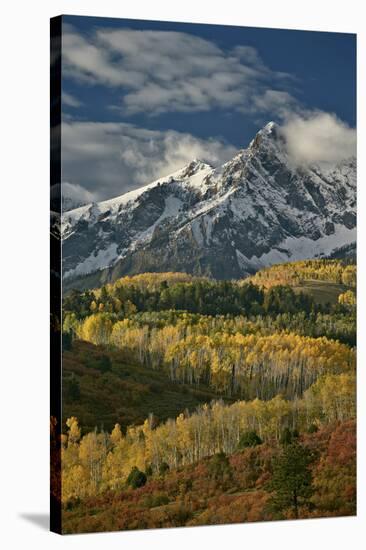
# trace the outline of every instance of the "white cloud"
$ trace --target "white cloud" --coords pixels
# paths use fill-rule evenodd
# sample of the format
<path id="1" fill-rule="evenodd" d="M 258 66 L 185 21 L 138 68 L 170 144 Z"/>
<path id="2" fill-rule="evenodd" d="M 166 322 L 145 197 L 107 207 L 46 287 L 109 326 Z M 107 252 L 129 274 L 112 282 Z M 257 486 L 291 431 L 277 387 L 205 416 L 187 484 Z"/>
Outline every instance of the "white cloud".
<path id="1" fill-rule="evenodd" d="M 276 113 L 279 118 L 286 118 L 289 112 L 295 113 L 300 108 L 297 102 L 288 92 L 284 91 L 268 89 L 262 95 L 258 95 L 254 100 L 254 111 L 258 110 L 262 112 Z"/>
<path id="2" fill-rule="evenodd" d="M 64 180 L 72 182 L 89 190 L 95 201 L 116 196 L 178 170 L 195 158 L 199 158 L 214 165 L 225 162 L 236 153 L 236 148 L 217 139 L 204 140 L 187 133 L 172 131 L 160 131 L 143 129 L 127 123 L 112 123 L 64 121 L 62 127 L 62 171 Z"/>
<path id="3" fill-rule="evenodd" d="M 251 65 L 260 66 L 264 67 L 261 59 L 257 51 L 254 47 L 248 46 L 244 46 L 240 45 L 235 47 L 232 51 L 235 56 L 244 61 L 245 64 Z"/>
<path id="4" fill-rule="evenodd" d="M 273 71 L 265 64 L 254 47 L 238 46 L 227 52 L 213 42 L 187 33 L 166 31 L 142 31 L 127 29 L 99 29 L 84 35 L 78 33 L 73 27 L 65 25 L 63 37 L 63 75 L 89 85 L 103 85 L 117 90 L 121 97 L 119 105 L 109 106 L 120 110 L 125 115 L 140 113 L 154 115 L 166 112 L 201 112 L 220 108 L 234 110 L 253 116 L 262 122 L 264 118 L 273 118 L 284 121 L 282 131 L 287 140 L 289 157 L 297 164 L 316 163 L 331 164 L 355 153 L 356 133 L 334 115 L 321 112 L 306 112 L 288 90 L 288 84 L 294 78 L 287 74 Z M 100 199 L 123 193 L 176 170 L 196 157 L 215 164 L 225 161 L 236 152 L 234 148 L 217 139 L 202 140 L 187 133 L 148 130 L 124 123 L 78 122 L 64 118 L 62 137 L 64 178 L 87 188 Z M 75 108 L 78 99 L 64 95 L 64 101 Z"/>
<path id="5" fill-rule="evenodd" d="M 62 182 L 62 194 L 66 197 L 71 201 L 76 204 L 86 204 L 92 202 L 96 200 L 97 196 L 89 191 L 78 184 L 67 182 Z"/>
<path id="6" fill-rule="evenodd" d="M 62 103 L 70 107 L 72 107 L 76 108 L 81 106 L 82 104 L 76 97 L 66 92 L 62 91 Z"/>
<path id="7" fill-rule="evenodd" d="M 295 164 L 319 164 L 332 165 L 342 160 L 356 155 L 356 130 L 350 127 L 333 114 L 318 111 L 301 115 L 289 115 L 288 119 L 282 126 L 282 132 L 286 139 L 288 154 Z"/>
<path id="8" fill-rule="evenodd" d="M 267 104 L 265 100 L 257 101 L 259 96 L 265 97 L 267 90 L 271 92 L 274 84 L 282 84 L 288 75 L 276 72 L 265 66 L 258 53 L 252 46 L 238 46 L 229 51 L 224 51 L 212 42 L 193 35 L 181 32 L 120 29 L 116 30 L 99 30 L 87 36 L 83 36 L 70 26 L 65 26 L 63 37 L 63 75 L 90 84 L 100 84 L 121 89 L 121 108 L 127 115 L 142 112 L 153 114 L 175 111 L 185 112 L 204 111 L 214 108 L 232 108 L 246 111 L 267 112 Z M 282 98 L 294 101 L 289 93 Z M 271 109 L 275 108 L 278 102 L 272 102 Z"/>

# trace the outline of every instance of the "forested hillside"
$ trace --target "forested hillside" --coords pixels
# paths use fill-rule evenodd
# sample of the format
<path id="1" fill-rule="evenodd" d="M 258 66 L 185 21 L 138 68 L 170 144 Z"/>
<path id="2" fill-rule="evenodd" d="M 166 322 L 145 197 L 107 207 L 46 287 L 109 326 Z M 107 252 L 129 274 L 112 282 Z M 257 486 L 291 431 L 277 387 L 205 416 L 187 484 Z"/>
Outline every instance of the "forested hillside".
<path id="1" fill-rule="evenodd" d="M 125 463 L 124 451 L 128 443 L 116 427 L 110 435 L 99 436 L 93 433 L 79 443 L 78 427 L 71 420 L 69 432 L 74 432 L 73 440 L 68 436 L 63 459 L 73 471 L 65 479 L 67 499 L 64 508 L 64 533 L 160 527 L 172 527 L 290 519 L 353 515 L 356 509 L 356 439 L 355 422 L 351 420 L 309 429 L 307 433 L 297 436 L 296 432 L 286 431 L 279 442 L 269 440 L 265 442 L 253 436 L 253 432 L 244 433 L 240 443 L 230 455 L 220 451 L 209 457 L 187 462 L 184 466 L 170 468 L 166 462 L 161 462 L 158 472 L 144 463 L 144 471 L 134 467 L 127 476 L 121 468 Z M 86 494 L 88 483 L 96 488 L 101 475 L 104 484 Z M 104 453 L 107 458 L 100 469 L 96 467 L 98 459 Z M 71 466 L 70 455 L 79 456 L 79 465 Z M 144 446 L 144 436 L 140 435 L 135 453 Z M 135 463 L 138 455 L 128 454 L 128 463 Z M 297 483 L 301 486 L 295 501 L 294 492 Z M 168 437 L 175 437 L 172 425 Z M 143 429 L 149 433 L 151 429 L 147 426 Z M 174 449 L 169 453 L 174 457 Z M 290 471 L 293 476 L 288 480 Z"/>
<path id="2" fill-rule="evenodd" d="M 129 353 L 123 353 L 118 349 L 110 349 L 104 346 L 96 346 L 88 342 L 75 341 L 71 349 L 63 352 L 63 415 L 64 427 L 69 416 L 77 416 L 84 433 L 95 429 L 111 431 L 115 423 L 119 423 L 124 432 L 128 426 L 142 424 L 152 411 L 159 422 L 175 417 L 183 410 L 193 411 L 200 405 L 217 398 L 217 393 L 202 384 L 199 388 L 188 384 L 177 384 L 168 380 L 163 371 L 142 366 L 124 359 Z M 223 398 L 228 402 L 233 401 L 228 398 Z"/>
<path id="3" fill-rule="evenodd" d="M 71 291 L 63 300 L 63 357 L 64 411 L 62 440 L 53 442 L 62 451 L 64 532 L 177 525 L 193 525 L 291 517 L 312 517 L 355 513 L 355 471 L 354 434 L 356 355 L 355 302 L 355 266 L 338 260 L 312 260 L 272 267 L 245 281 L 220 281 L 178 273 L 157 274 L 151 273 L 125 278 L 91 291 Z M 296 475 L 303 480 L 303 493 L 295 504 L 291 487 L 287 489 L 287 498 L 280 500 L 284 490 L 286 464 L 298 461 Z M 318 294 L 303 292 L 300 287 L 314 280 L 326 284 L 340 285 L 342 291 L 332 301 L 322 298 L 323 286 L 317 289 Z"/>

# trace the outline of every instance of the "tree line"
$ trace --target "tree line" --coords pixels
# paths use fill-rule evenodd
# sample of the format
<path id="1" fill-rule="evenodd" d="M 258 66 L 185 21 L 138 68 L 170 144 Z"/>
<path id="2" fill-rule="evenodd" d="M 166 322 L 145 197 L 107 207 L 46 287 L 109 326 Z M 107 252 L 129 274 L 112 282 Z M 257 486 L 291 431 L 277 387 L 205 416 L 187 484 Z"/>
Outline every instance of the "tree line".
<path id="1" fill-rule="evenodd" d="M 64 313 L 73 312 L 79 320 L 93 313 L 100 312 L 114 314 L 120 318 L 125 318 L 137 312 L 151 311 L 179 310 L 206 315 L 256 315 L 260 314 L 274 316 L 284 313 L 294 314 L 302 311 L 308 314 L 312 312 L 329 312 L 331 307 L 318 304 L 307 294 L 296 292 L 288 286 L 277 286 L 265 291 L 251 282 L 243 283 L 228 281 L 217 281 L 201 279 L 194 279 L 188 282 L 169 282 L 162 280 L 157 284 L 144 286 L 141 282 L 135 283 L 133 277 L 127 283 L 124 278 L 113 284 L 105 285 L 96 290 L 82 292 L 74 289 L 64 298 L 63 305 Z"/>
<path id="2" fill-rule="evenodd" d="M 314 312 L 307 314 L 303 311 L 294 314 L 286 313 L 281 313 L 275 316 L 261 315 L 246 316 L 242 315 L 235 316 L 223 315 L 210 316 L 174 310 L 166 310 L 158 312 L 137 312 L 128 316 L 131 324 L 139 327 L 146 326 L 150 329 L 169 326 L 184 325 L 187 331 L 196 332 L 207 335 L 212 335 L 217 332 L 223 332 L 233 334 L 238 332 L 244 335 L 251 334 L 269 335 L 280 332 L 290 332 L 305 336 L 317 337 L 324 336 L 329 339 L 338 340 L 352 347 L 356 345 L 356 317 L 354 309 L 344 312 L 339 311 L 332 314 L 326 313 Z M 75 316 L 66 314 L 66 326 L 71 327 L 78 324 Z M 111 316 L 114 321 L 118 317 Z"/>
<path id="3" fill-rule="evenodd" d="M 245 280 L 244 283 L 250 281 L 255 284 L 265 288 L 270 288 L 276 285 L 284 285 L 295 286 L 299 285 L 305 281 L 313 280 L 330 282 L 344 285 L 352 287 L 356 287 L 356 264 L 352 261 L 333 259 L 312 259 L 282 264 L 277 264 L 259 271 L 253 276 Z"/>

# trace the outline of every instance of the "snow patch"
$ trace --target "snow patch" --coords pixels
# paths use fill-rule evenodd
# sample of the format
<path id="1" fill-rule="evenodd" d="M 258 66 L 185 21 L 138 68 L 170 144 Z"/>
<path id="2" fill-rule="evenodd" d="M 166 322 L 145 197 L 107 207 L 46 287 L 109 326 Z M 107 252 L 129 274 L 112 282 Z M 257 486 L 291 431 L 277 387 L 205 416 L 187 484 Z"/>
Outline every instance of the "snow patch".
<path id="1" fill-rule="evenodd" d="M 276 264 L 285 263 L 289 261 L 295 261 L 309 259 L 316 257 L 326 256 L 332 253 L 335 249 L 352 243 L 356 241 L 356 228 L 348 229 L 338 223 L 335 227 L 335 234 L 324 236 L 316 240 L 304 237 L 295 238 L 290 236 L 284 240 L 278 245 L 270 251 L 258 257 L 254 255 L 250 258 L 246 257 L 240 250 L 236 250 L 236 253 L 239 265 L 242 269 L 259 269 Z"/>
<path id="2" fill-rule="evenodd" d="M 152 238 L 155 228 L 164 220 L 178 215 L 182 205 L 182 201 L 175 196 L 171 195 L 165 199 L 165 207 L 163 212 L 159 218 L 147 229 L 135 235 L 132 244 L 128 247 L 123 249 L 119 255 L 117 253 L 118 243 L 111 243 L 106 249 L 98 251 L 97 255 L 92 254 L 78 264 L 76 268 L 65 272 L 64 277 L 67 278 L 71 276 L 82 275 L 113 265 L 116 261 L 125 257 L 128 252 L 134 250 L 140 245 L 147 242 Z M 103 231 L 99 228 L 98 237 L 103 237 Z"/>
<path id="3" fill-rule="evenodd" d="M 92 254 L 78 264 L 76 268 L 65 273 L 64 276 L 66 278 L 71 276 L 84 275 L 92 272 L 98 270 L 105 268 L 112 264 L 118 257 L 117 253 L 117 249 L 118 245 L 116 243 L 112 243 L 105 249 L 100 249 L 96 254 Z"/>
<path id="4" fill-rule="evenodd" d="M 182 205 L 182 201 L 178 198 L 170 194 L 165 200 L 165 207 L 163 212 L 159 218 L 147 229 L 136 236 L 133 245 L 130 249 L 133 250 L 139 245 L 143 242 L 147 242 L 152 238 L 155 228 L 160 225 L 162 221 L 169 218 L 176 217 L 180 212 Z"/>
<path id="5" fill-rule="evenodd" d="M 200 224 L 200 220 L 198 219 L 194 219 L 191 223 L 191 227 L 193 235 L 194 238 L 198 246 L 203 246 L 204 244 L 204 236 L 203 236 Z"/>

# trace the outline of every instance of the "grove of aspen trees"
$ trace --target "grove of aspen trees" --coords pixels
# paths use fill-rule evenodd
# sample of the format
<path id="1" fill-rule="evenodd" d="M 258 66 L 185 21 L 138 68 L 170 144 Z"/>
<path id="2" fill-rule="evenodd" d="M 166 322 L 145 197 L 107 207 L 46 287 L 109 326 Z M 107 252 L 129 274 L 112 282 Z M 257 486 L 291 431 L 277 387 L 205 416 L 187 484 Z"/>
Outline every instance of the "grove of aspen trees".
<path id="1" fill-rule="evenodd" d="M 160 417 L 152 409 L 140 423 L 127 425 L 124 419 L 125 409 L 129 406 L 139 409 L 139 399 L 129 405 L 121 390 L 121 406 L 109 411 L 110 429 L 98 422 L 98 403 L 95 410 L 95 429 L 86 431 L 75 413 L 51 423 L 62 422 L 62 438 L 52 444 L 61 450 L 62 478 L 62 499 L 65 532 L 186 525 L 279 519 L 289 517 L 314 517 L 355 514 L 355 426 L 356 330 L 355 326 L 356 272 L 354 263 L 337 260 L 308 260 L 269 267 L 242 281 L 220 281 L 178 273 L 147 273 L 123 278 L 94 290 L 68 292 L 63 301 L 63 332 L 67 410 L 90 411 L 90 396 L 95 394 L 95 380 L 107 389 L 120 377 L 124 384 L 140 385 L 142 400 L 144 389 L 141 373 L 152 373 L 167 390 L 164 398 L 168 400 L 172 388 L 176 388 L 174 396 L 200 395 L 200 405 L 180 409 L 174 397 L 177 415 Z M 297 464 L 302 489 L 294 501 L 286 470 L 289 464 Z M 82 341 L 95 349 L 99 359 L 84 360 Z M 327 282 L 333 285 L 334 295 L 318 298 Z M 309 291 L 309 284 L 318 285 L 315 292 Z"/>

